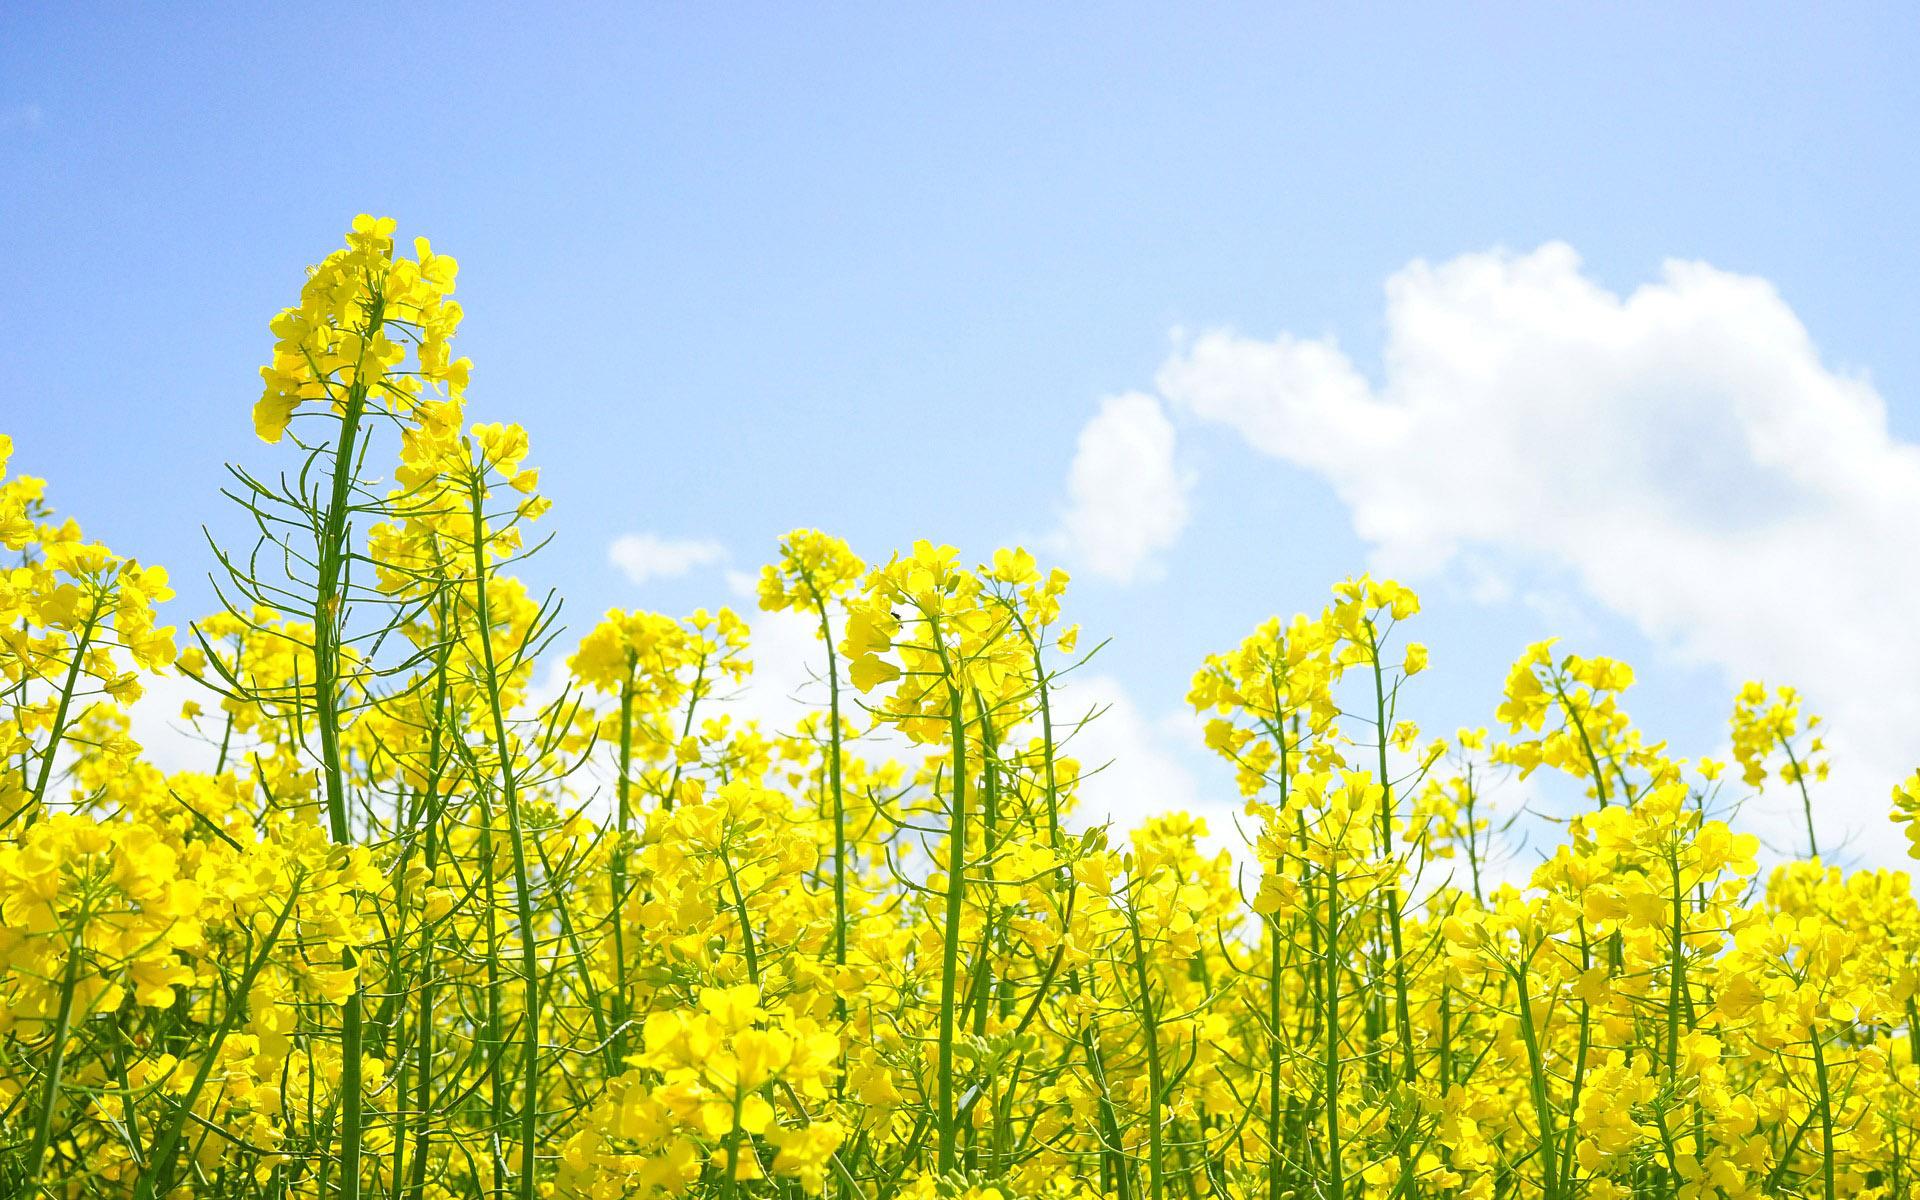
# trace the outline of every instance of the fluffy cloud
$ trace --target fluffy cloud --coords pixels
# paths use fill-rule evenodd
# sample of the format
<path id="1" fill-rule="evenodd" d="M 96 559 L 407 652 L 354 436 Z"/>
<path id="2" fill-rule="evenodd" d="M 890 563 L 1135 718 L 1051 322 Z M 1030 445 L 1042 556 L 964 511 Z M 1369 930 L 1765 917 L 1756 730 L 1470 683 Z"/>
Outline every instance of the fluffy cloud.
<path id="1" fill-rule="evenodd" d="M 1137 392 L 1105 399 L 1098 412 L 1081 430 L 1068 478 L 1069 503 L 1053 541 L 1079 569 L 1098 577 L 1126 584 L 1156 571 L 1155 556 L 1176 542 L 1187 521 L 1191 481 L 1175 464 L 1175 430 L 1155 398 Z"/>
<path id="2" fill-rule="evenodd" d="M 1156 719 L 1144 712 L 1120 681 L 1110 676 L 1073 674 L 1053 699 L 1056 727 L 1065 741 L 1064 752 L 1080 761 L 1088 775 L 1082 781 L 1080 806 L 1073 819 L 1077 828 L 1110 821 L 1117 840 L 1149 817 L 1182 811 L 1206 819 L 1211 847 L 1239 849 L 1242 842 L 1232 823 L 1239 806 L 1231 786 L 1201 789 L 1193 767 L 1205 758 L 1199 722 L 1182 712 Z M 1224 773 L 1211 770 L 1212 782 L 1219 783 Z"/>
<path id="3" fill-rule="evenodd" d="M 1730 683 L 1751 674 L 1800 685 L 1833 720 L 1837 763 L 1827 825 L 1882 829 L 1888 787 L 1920 758 L 1920 625 L 1901 610 L 1920 590 L 1920 447 L 1895 439 L 1871 382 L 1823 364 L 1809 333 L 1769 283 L 1695 262 L 1667 262 L 1657 280 L 1622 297 L 1586 277 L 1572 248 L 1554 243 L 1527 254 L 1477 253 L 1436 265 L 1417 261 L 1388 280 L 1383 362 L 1374 385 L 1331 340 L 1209 334 L 1187 344 L 1162 367 L 1158 389 L 1181 412 L 1235 429 L 1254 449 L 1322 477 L 1336 491 L 1384 571 L 1427 577 L 1454 563 L 1478 572 L 1487 558 L 1568 573 L 1587 596 L 1688 660 L 1718 665 Z M 1892 852 L 1860 845 L 1860 857 L 1885 862 Z"/>
<path id="4" fill-rule="evenodd" d="M 746 686 L 730 699 L 730 708 L 738 719 L 759 720 L 767 730 L 791 733 L 808 714 L 827 710 L 829 689 L 825 681 L 826 647 L 818 633 L 817 618 L 804 611 L 767 612 L 756 609 L 754 580 L 743 577 L 731 583 L 740 611 L 749 621 L 749 655 L 754 667 Z M 859 712 L 853 691 L 842 678 L 843 715 L 858 724 Z"/>
<path id="5" fill-rule="evenodd" d="M 724 547 L 716 541 L 692 539 L 683 540 L 667 539 L 650 532 L 620 536 L 609 545 L 608 560 L 638 586 L 652 580 L 682 577 L 695 569 L 723 562 L 728 554 Z"/>

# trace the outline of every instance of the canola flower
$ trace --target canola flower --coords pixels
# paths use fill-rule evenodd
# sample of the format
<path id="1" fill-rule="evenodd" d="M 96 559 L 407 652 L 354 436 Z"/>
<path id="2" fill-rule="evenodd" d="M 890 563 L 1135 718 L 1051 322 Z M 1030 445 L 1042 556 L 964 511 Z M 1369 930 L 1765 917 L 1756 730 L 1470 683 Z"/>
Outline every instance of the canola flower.
<path id="1" fill-rule="evenodd" d="M 223 609 L 176 629 L 161 623 L 167 574 L 88 541 L 33 477 L 0 475 L 0 1196 L 75 1198 L 799 1198 L 881 1200 L 1736 1197 L 1909 1197 L 1920 1161 L 1920 909 L 1906 873 L 1842 870 L 1819 859 L 1825 731 L 1793 688 L 1746 685 L 1729 725 L 1736 770 L 1674 757 L 1627 714 L 1630 667 L 1541 643 L 1523 651 L 1488 729 L 1427 737 L 1402 712 L 1429 660 L 1413 591 L 1385 579 L 1345 580 L 1322 611 L 1269 620 L 1198 667 L 1188 696 L 1243 808 L 1241 860 L 1205 851 L 1205 825 L 1177 812 L 1119 831 L 1083 819 L 1072 674 L 1091 653 L 1064 616 L 1068 577 L 1011 547 L 974 566 L 926 541 L 869 564 L 826 532 L 794 530 L 760 578 L 760 608 L 800 613 L 817 631 L 818 705 L 789 730 L 740 719 L 727 703 L 753 672 L 748 621 L 732 611 L 612 612 L 576 637 L 524 576 L 547 508 L 525 429 L 466 420 L 454 263 L 422 241 L 400 256 L 388 221 L 362 217 L 275 322 L 254 431 L 287 453 L 284 474 L 234 474 L 262 544 L 221 551 Z M 1578 799 L 1526 883 L 1493 883 L 1508 780 L 1558 776 Z M 129 705 L 164 671 L 204 684 L 180 718 L 206 742 L 204 769 L 163 773 L 130 737 Z M 1759 876 L 1756 839 L 1728 822 L 1737 804 L 1770 785 L 1804 819 L 1808 856 Z M 1920 771 L 1893 789 L 1892 815 L 1920 851 Z M 533 686 L 539 662 L 566 663 L 559 696 Z"/>

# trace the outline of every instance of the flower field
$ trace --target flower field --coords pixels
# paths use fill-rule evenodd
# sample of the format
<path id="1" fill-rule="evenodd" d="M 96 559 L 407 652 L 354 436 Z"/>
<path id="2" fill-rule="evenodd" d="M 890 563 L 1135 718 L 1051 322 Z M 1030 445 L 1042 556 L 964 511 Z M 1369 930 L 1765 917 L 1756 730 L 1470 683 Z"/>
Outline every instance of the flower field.
<path id="1" fill-rule="evenodd" d="M 1920 1172 L 1920 911 L 1907 875 L 1823 866 L 1819 807 L 1827 760 L 1819 720 L 1792 689 L 1749 684 L 1732 701 L 1732 763 L 1674 758 L 1622 708 L 1629 667 L 1537 644 L 1513 668 L 1490 729 L 1423 734 L 1401 712 L 1428 661 L 1410 589 L 1364 576 L 1337 585 L 1323 611 L 1269 621 L 1197 667 L 1189 697 L 1242 809 L 1238 857 L 1205 851 L 1198 821 L 1172 813 L 1128 831 L 1088 819 L 1074 742 L 1087 717 L 1060 690 L 1099 642 L 1067 617 L 1067 576 L 1012 548 L 975 567 L 925 541 L 874 564 L 819 531 L 788 534 L 760 578 L 759 605 L 818 625 L 812 711 L 791 730 L 741 720 L 726 702 L 751 676 L 747 620 L 725 609 L 677 617 L 620 610 L 569 634 L 529 559 L 547 506 L 523 428 L 465 420 L 454 261 L 363 216 L 276 319 L 253 424 L 279 465 L 225 481 L 258 541 L 218 547 L 222 612 L 163 626 L 167 573 L 89 541 L 36 478 L 0 474 L 0 751 L 0 1197 L 345 1199 L 1117 1197 L 1121 1199 L 1908 1197 Z M 1499 882 L 1500 782 L 1535 775 L 1584 798 L 1523 887 Z M 156 673 L 202 684 L 179 718 L 205 740 L 203 769 L 167 774 L 143 761 L 127 714 Z M 1804 813 L 1805 859 L 1763 872 L 1731 812 L 1760 788 Z M 1893 791 L 1893 821 L 1920 815 L 1920 774 Z M 535 689 L 536 665 L 565 660 L 564 690 Z"/>

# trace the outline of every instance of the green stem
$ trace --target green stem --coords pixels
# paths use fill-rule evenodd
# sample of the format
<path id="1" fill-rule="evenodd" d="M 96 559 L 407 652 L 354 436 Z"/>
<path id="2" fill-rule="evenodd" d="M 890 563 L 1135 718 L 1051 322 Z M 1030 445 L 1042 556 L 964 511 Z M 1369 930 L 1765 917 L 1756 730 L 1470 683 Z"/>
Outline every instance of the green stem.
<path id="1" fill-rule="evenodd" d="M 829 780 L 834 828 L 835 860 L 834 876 L 835 924 L 835 963 L 841 967 L 847 963 L 847 844 L 844 806 L 841 717 L 837 659 L 826 602 L 808 578 L 808 585 L 813 594 L 827 653 L 828 669 L 830 733 L 829 746 Z"/>
<path id="2" fill-rule="evenodd" d="M 28 805 L 22 810 L 35 815 L 44 808 L 46 792 L 50 785 L 58 749 L 64 736 L 73 697 L 76 691 L 85 653 L 99 620 L 98 608 L 99 598 L 94 597 L 95 610 L 90 614 L 74 647 L 66 678 L 61 689 L 46 748 Z M 2 829 L 21 813 L 8 814 L 5 822 L 0 822 Z"/>
<path id="3" fill-rule="evenodd" d="M 1828 1071 L 1819 1032 L 1809 1029 L 1816 1071 L 1822 1138 L 1822 1175 L 1824 1200 L 1833 1200 L 1835 1193 L 1835 1159 L 1833 1141 L 1833 1120 Z"/>
<path id="4" fill-rule="evenodd" d="M 760 982 L 757 951 L 746 903 L 737 875 L 724 845 L 720 849 L 723 867 L 726 873 L 734 908 L 742 939 L 745 963 L 749 981 L 757 986 Z"/>
<path id="5" fill-rule="evenodd" d="M 1518 998 L 1519 1024 L 1529 1063 L 1529 1081 L 1539 1127 L 1538 1142 L 1544 1182 L 1543 1200 L 1559 1200 L 1560 1194 L 1558 1166 L 1551 1101 L 1548 1093 L 1544 1061 L 1534 1025 L 1526 971 L 1523 967 L 1515 970 L 1514 975 Z"/>
<path id="6" fill-rule="evenodd" d="M 1790 742 L 1782 737 L 1780 743 L 1789 761 L 1803 804 L 1803 810 L 1809 842 L 1810 857 L 1817 859 L 1819 854 L 1811 805 L 1810 793 L 1805 780 L 1805 773 L 1800 764 Z"/>
<path id="7" fill-rule="evenodd" d="M 1402 1052 L 1402 1077 L 1410 1085 L 1415 1079 L 1416 1067 L 1403 943 L 1396 868 L 1394 875 L 1382 888 L 1382 902 L 1388 920 L 1393 958 L 1395 1016 Z M 1380 832 L 1383 855 L 1390 861 L 1393 856 L 1393 791 L 1387 759 L 1388 719 L 1378 639 L 1370 619 L 1367 626 L 1376 696 L 1376 718 L 1378 761 L 1381 790 Z"/>
<path id="8" fill-rule="evenodd" d="M 1153 1008 L 1150 977 L 1136 907 L 1130 902 L 1126 909 L 1133 950 L 1132 963 L 1139 995 L 1143 1037 L 1147 1055 L 1148 1075 L 1149 1194 L 1152 1200 L 1161 1200 L 1164 1186 L 1162 1108 L 1165 1098 L 1164 1070 L 1160 1054 L 1157 1021 Z"/>
<path id="9" fill-rule="evenodd" d="M 523 1102 L 520 1117 L 521 1158 L 515 1192 L 519 1200 L 533 1200 L 535 1192 L 535 1153 L 538 1132 L 539 1032 L 540 1002 L 537 938 L 516 773 L 513 767 L 492 643 L 492 621 L 487 588 L 489 574 L 482 502 L 482 469 L 477 468 L 469 487 L 477 631 L 485 674 L 485 688 L 499 760 L 500 782 L 506 815 L 515 882 L 516 916 L 520 934 L 523 993 Z"/>
<path id="10" fill-rule="evenodd" d="M 190 1087 L 177 1103 L 167 1127 L 156 1143 L 136 1184 L 134 1200 L 147 1200 L 170 1194 L 174 1185 L 174 1167 L 182 1134 L 199 1096 L 205 1088 L 218 1059 L 220 1051 L 251 991 L 254 981 L 265 965 L 296 904 L 300 888 L 296 885 L 231 994 L 231 1000 L 216 1031 L 205 1048 Z"/>
<path id="11" fill-rule="evenodd" d="M 736 1190 L 739 1142 L 741 1130 L 740 1119 L 743 1096 L 737 1093 L 733 1101 L 733 1109 L 731 1126 L 725 1139 L 726 1171 L 721 1187 L 721 1200 L 732 1200 Z"/>
<path id="12" fill-rule="evenodd" d="M 630 653 L 621 687 L 617 803 L 617 828 L 610 868 L 612 900 L 612 933 L 615 955 L 615 975 L 611 1001 L 615 1060 L 624 1065 L 627 1054 L 627 1027 L 629 1019 L 625 938 L 625 903 L 627 887 L 627 864 L 632 816 L 630 795 L 632 751 L 632 716 L 635 661 Z"/>
<path id="13" fill-rule="evenodd" d="M 1284 954 L 1278 913 L 1268 915 L 1265 925 L 1269 945 L 1268 1020 L 1268 1123 L 1267 1152 L 1268 1200 L 1282 1200 L 1284 1174 L 1281 1153 L 1281 1137 L 1284 1049 L 1282 1041 Z M 1279 801 L 1275 811 L 1276 822 L 1284 819 L 1290 791 L 1290 762 L 1283 721 L 1278 721 L 1277 740 L 1279 773 Z M 1271 868 L 1277 875 L 1283 871 L 1284 856 L 1277 856 Z"/>
<path id="14" fill-rule="evenodd" d="M 407 1190 L 413 1200 L 423 1200 L 433 1123 L 432 1097 L 434 1010 L 434 922 L 422 919 L 419 935 L 419 959 L 422 971 L 417 1018 L 416 1107 L 420 1125 L 414 1139 Z M 435 698 L 433 706 L 425 800 L 425 839 L 424 860 L 430 881 L 436 877 L 440 848 L 439 836 L 443 801 L 440 790 L 443 761 L 443 733 L 449 689 L 447 663 L 450 652 L 449 625 L 445 592 L 436 610 L 435 627 L 441 642 L 435 665 Z M 400 1186 L 397 1171 L 394 1187 Z"/>
<path id="15" fill-rule="evenodd" d="M 1326 867 L 1327 899 L 1323 932 L 1324 976 L 1322 999 L 1325 1011 L 1323 1085 L 1325 1093 L 1324 1118 L 1326 1131 L 1328 1171 L 1327 1187 L 1330 1200 L 1343 1200 L 1344 1182 L 1339 1122 L 1341 1079 L 1340 1063 L 1339 972 L 1338 940 L 1339 926 L 1339 889 L 1335 845 L 1328 848 L 1329 859 Z"/>
<path id="16" fill-rule="evenodd" d="M 51 1190 L 42 1187 L 40 1175 L 46 1153 L 51 1143 L 54 1118 L 65 1063 L 66 1047 L 77 986 L 82 944 L 81 931 L 77 926 L 69 943 L 54 1031 L 51 1062 L 48 1068 L 43 1098 L 27 1162 L 26 1180 L 36 1195 Z"/>
<path id="17" fill-rule="evenodd" d="M 957 981 L 960 973 L 959 956 L 965 888 L 967 769 L 962 693 L 949 669 L 950 734 L 952 741 L 952 800 L 948 854 L 937 1067 L 938 1171 L 950 1175 L 957 1163 L 957 1131 L 955 1115 L 954 1055 Z"/>
<path id="18" fill-rule="evenodd" d="M 330 493 L 317 550 L 317 581 L 313 614 L 316 712 L 330 835 L 336 846 L 351 844 L 343 757 L 339 738 L 342 707 L 339 690 L 345 602 L 340 589 L 348 557 L 347 520 L 357 444 L 366 404 L 366 387 L 356 370 L 356 382 L 348 388 L 335 449 Z M 364 992 L 356 974 L 354 989 L 344 1005 L 341 1034 L 341 1093 L 343 1097 L 340 1158 L 341 1200 L 359 1200 L 361 1192 L 360 1163 L 363 1138 L 362 1052 Z M 384 325 L 383 305 L 377 287 L 360 343 L 363 349 Z M 357 969 L 357 956 L 351 946 L 342 950 L 342 969 Z"/>

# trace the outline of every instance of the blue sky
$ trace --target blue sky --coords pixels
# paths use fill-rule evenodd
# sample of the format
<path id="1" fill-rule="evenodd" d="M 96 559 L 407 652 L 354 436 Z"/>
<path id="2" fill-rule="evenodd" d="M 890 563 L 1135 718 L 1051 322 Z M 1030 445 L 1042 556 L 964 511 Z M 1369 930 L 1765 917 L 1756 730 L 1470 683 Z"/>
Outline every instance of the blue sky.
<path id="1" fill-rule="evenodd" d="M 1420 634 L 1436 652 L 1421 703 L 1438 726 L 1488 718 L 1506 662 L 1550 631 L 1637 662 L 1642 720 L 1690 751 L 1713 751 L 1734 677 L 1789 669 L 1868 746 L 1832 801 L 1836 821 L 1865 826 L 1918 751 L 1919 696 L 1884 664 L 1916 643 L 1887 592 L 1906 586 L 1898 529 L 1915 467 L 1920 184 L 1911 147 L 1920 17 L 1896 6 L 1376 6 L 1362 15 L 1266 5 L 356 6 L 72 6 L 13 3 L 0 12 L 0 425 L 16 439 L 16 468 L 51 477 L 55 502 L 116 548 L 171 565 L 182 586 L 176 620 L 208 602 L 200 522 L 214 519 L 221 462 L 274 463 L 247 424 L 270 318 L 357 211 L 385 213 L 459 258 L 475 417 L 526 423 L 555 508 L 546 571 L 580 629 L 609 604 L 680 609 L 730 600 L 725 571 L 754 568 L 782 530 L 805 523 L 839 531 L 870 556 L 926 535 L 982 557 L 1004 540 L 1045 545 L 1078 570 L 1072 611 L 1114 641 L 1102 684 L 1139 719 L 1110 739 L 1167 796 L 1225 784 L 1184 742 L 1175 717 L 1191 666 L 1268 613 L 1318 605 L 1331 581 L 1372 564 L 1405 571 L 1429 599 Z M 644 534 L 721 546 L 721 562 L 637 584 L 608 559 L 616 538 Z M 1378 403 L 1425 412 L 1386 446 L 1326 418 Z M 1515 507 L 1567 505 L 1556 521 L 1500 520 L 1457 476 L 1511 491 Z M 1325 343 L 1348 371 L 1304 379 L 1286 363 Z M 1735 629 L 1711 629 L 1699 591 L 1723 579 Z M 1783 438 L 1826 466 L 1810 478 L 1768 451 Z M 1712 265 L 1707 280 L 1663 275 L 1668 259 Z M 1829 639 L 1872 624 L 1876 638 L 1827 655 Z M 1103 401 L 1130 392 L 1147 398 L 1099 426 Z M 1626 316 L 1606 303 L 1655 286 Z"/>

